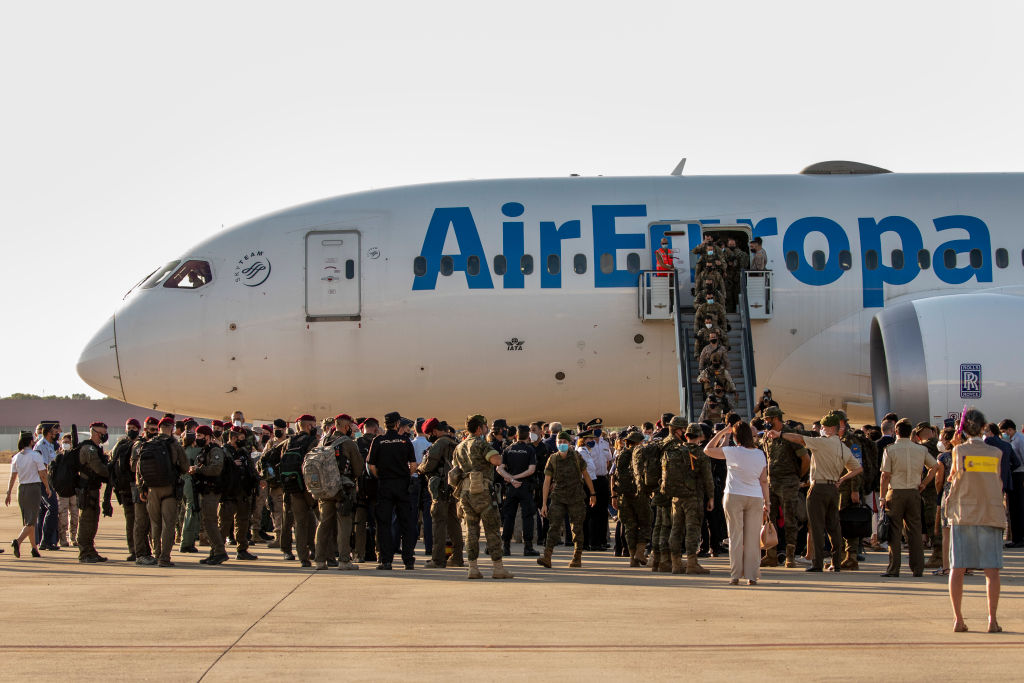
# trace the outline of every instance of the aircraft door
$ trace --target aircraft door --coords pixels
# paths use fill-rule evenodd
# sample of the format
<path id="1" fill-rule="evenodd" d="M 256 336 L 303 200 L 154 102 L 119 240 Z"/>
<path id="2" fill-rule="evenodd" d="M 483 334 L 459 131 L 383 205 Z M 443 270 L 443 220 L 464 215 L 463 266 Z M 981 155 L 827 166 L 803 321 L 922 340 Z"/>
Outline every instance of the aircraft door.
<path id="1" fill-rule="evenodd" d="M 306 234 L 306 321 L 343 320 L 359 320 L 361 307 L 360 276 L 360 236 L 357 230 L 342 230 L 338 231 L 314 231 Z"/>

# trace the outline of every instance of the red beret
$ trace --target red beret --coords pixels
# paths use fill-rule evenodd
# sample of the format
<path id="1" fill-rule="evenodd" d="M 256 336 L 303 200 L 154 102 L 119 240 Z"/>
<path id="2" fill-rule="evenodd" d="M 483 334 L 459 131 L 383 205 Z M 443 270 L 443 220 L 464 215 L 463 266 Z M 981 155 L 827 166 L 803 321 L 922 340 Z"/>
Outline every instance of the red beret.
<path id="1" fill-rule="evenodd" d="M 214 419 L 211 423 L 213 427 L 218 428 L 222 428 L 224 427 L 224 423 L 223 421 Z"/>
<path id="2" fill-rule="evenodd" d="M 236 434 L 243 434 L 245 433 L 245 429 L 241 427 L 235 426 L 230 427 L 230 432 Z"/>
<path id="3" fill-rule="evenodd" d="M 440 423 L 437 419 L 432 417 L 425 421 L 422 425 L 421 429 L 422 433 L 427 434 L 434 429 L 439 429 Z"/>
<path id="4" fill-rule="evenodd" d="M 183 420 L 184 425 L 193 424 L 197 424 L 197 422 L 194 418 L 188 417 Z"/>
<path id="5" fill-rule="evenodd" d="M 166 424 L 173 426 L 175 422 L 173 418 L 165 417 L 159 420 L 158 425 L 160 428 Z"/>
<path id="6" fill-rule="evenodd" d="M 196 434 L 198 435 L 213 436 L 213 431 L 211 427 L 206 425 L 200 425 L 196 430 Z"/>
<path id="7" fill-rule="evenodd" d="M 342 420 L 346 420 L 350 422 L 354 422 L 353 418 L 350 415 L 343 413 L 336 416 L 335 419 L 336 422 Z"/>
<path id="8" fill-rule="evenodd" d="M 272 432 L 275 430 L 274 429 L 273 425 L 269 424 L 261 424 L 261 429 L 268 432 Z"/>
<path id="9" fill-rule="evenodd" d="M 145 423 L 147 426 L 150 425 L 156 425 L 158 422 L 157 418 L 152 416 L 150 416 L 145 419 Z"/>
<path id="10" fill-rule="evenodd" d="M 126 426 L 133 426 L 138 429 L 142 427 L 138 420 L 134 418 L 130 418 L 126 423 Z"/>
<path id="11" fill-rule="evenodd" d="M 296 419 L 295 422 L 311 421 L 313 422 L 317 421 L 315 417 L 309 414 L 303 414 Z"/>
<path id="12" fill-rule="evenodd" d="M 99 429 L 97 428 L 107 429 L 107 425 L 102 422 L 98 421 L 90 424 L 90 429 Z"/>

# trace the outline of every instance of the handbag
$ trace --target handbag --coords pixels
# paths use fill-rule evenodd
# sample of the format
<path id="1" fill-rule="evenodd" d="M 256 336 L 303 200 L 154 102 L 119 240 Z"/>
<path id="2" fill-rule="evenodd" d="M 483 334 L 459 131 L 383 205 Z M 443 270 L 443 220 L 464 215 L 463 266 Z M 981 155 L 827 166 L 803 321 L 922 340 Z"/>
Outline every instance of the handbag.
<path id="1" fill-rule="evenodd" d="M 769 550 L 778 546 L 778 537 L 777 530 L 774 524 L 770 522 L 768 515 L 765 514 L 760 536 L 760 545 L 762 549 Z"/>
<path id="2" fill-rule="evenodd" d="M 888 542 L 890 527 L 890 520 L 886 509 L 883 507 L 879 514 L 879 520 L 877 530 L 877 538 L 881 541 Z"/>
<path id="3" fill-rule="evenodd" d="M 872 514 L 871 509 L 862 504 L 851 504 L 839 511 L 839 517 L 841 528 L 842 536 L 847 539 L 867 538 L 871 536 L 871 520 Z"/>

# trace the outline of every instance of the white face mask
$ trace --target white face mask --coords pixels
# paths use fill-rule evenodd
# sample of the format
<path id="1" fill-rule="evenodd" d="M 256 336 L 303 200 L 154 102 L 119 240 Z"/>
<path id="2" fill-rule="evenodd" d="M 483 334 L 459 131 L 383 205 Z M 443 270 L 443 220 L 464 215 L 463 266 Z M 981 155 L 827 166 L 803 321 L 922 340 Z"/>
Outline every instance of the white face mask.
<path id="1" fill-rule="evenodd" d="M 539 434 L 532 432 L 530 434 L 530 441 L 533 442 L 537 442 L 539 439 Z"/>
<path id="2" fill-rule="evenodd" d="M 706 323 L 705 326 L 708 329 L 710 329 L 714 326 L 710 323 Z"/>
<path id="3" fill-rule="evenodd" d="M 362 433 L 357 429 L 353 429 L 351 437 L 353 439 L 357 439 L 361 437 Z"/>
<path id="4" fill-rule="evenodd" d="M 241 427 L 243 426 L 243 421 L 241 420 L 234 420 L 233 423 L 234 426 Z"/>

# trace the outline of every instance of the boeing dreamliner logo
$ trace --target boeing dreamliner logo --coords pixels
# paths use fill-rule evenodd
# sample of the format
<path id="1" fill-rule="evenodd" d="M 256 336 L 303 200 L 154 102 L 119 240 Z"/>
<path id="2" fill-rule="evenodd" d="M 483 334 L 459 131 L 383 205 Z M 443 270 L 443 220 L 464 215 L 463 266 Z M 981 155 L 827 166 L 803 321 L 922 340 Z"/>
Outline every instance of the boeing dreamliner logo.
<path id="1" fill-rule="evenodd" d="M 884 306 L 884 285 L 907 285 L 923 270 L 917 255 L 924 249 L 925 239 L 920 226 L 905 216 L 858 217 L 856 228 L 860 252 L 858 263 L 853 262 L 850 236 L 842 224 L 828 217 L 810 216 L 792 221 L 782 235 L 783 256 L 790 261 L 792 276 L 806 285 L 823 286 L 836 282 L 852 267 L 860 267 L 865 309 Z M 475 218 L 469 207 L 436 207 L 427 228 L 412 290 L 434 290 L 441 270 L 464 273 L 469 289 L 494 289 L 494 284 Z M 647 218 L 647 204 L 591 205 L 594 287 L 637 287 L 637 268 L 623 262 L 621 252 L 642 252 L 650 244 L 658 244 L 664 233 L 678 226 L 643 220 L 644 232 L 636 232 L 636 221 L 626 230 L 622 222 Z M 943 283 L 958 285 L 969 281 L 992 282 L 991 241 L 988 226 L 979 218 L 968 215 L 946 215 L 930 220 L 934 234 L 948 232 L 949 239 L 932 250 L 931 269 Z M 549 261 L 563 263 L 563 242 L 581 239 L 583 227 L 581 219 L 563 221 L 537 220 L 540 248 L 537 266 L 541 288 L 561 288 L 561 268 L 547 268 Z M 503 289 L 522 289 L 533 261 L 525 252 L 526 220 L 502 220 L 502 254 L 506 266 L 500 275 Z M 780 235 L 777 217 L 768 217 L 755 220 L 741 218 L 735 222 L 750 225 L 753 238 Z M 808 263 L 805 253 L 805 242 L 813 233 L 824 237 L 828 246 L 824 263 Z M 897 239 L 904 258 L 900 265 L 883 263 L 882 238 L 887 232 Z M 524 204 L 509 201 L 500 207 L 505 219 L 519 219 L 525 212 Z M 701 242 L 700 230 L 687 229 L 689 251 Z M 451 254 L 442 253 L 449 234 L 453 234 L 459 251 Z M 714 226 L 720 220 L 703 220 L 702 225 Z M 957 259 L 948 258 L 946 252 L 953 252 Z M 655 268 L 652 251 L 650 269 Z M 886 238 L 887 250 L 893 240 Z"/>

